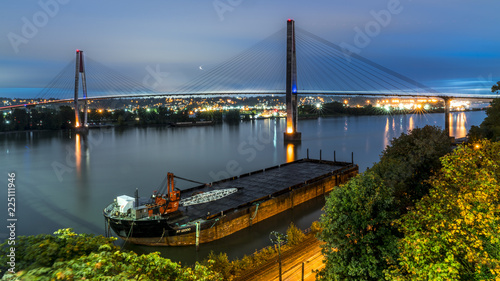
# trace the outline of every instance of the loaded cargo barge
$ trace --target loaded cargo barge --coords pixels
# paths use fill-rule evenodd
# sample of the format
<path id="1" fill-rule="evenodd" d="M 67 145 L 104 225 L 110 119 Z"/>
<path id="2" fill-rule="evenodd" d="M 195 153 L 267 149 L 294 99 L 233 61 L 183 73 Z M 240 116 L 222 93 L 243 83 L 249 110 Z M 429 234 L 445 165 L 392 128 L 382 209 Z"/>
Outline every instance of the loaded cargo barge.
<path id="1" fill-rule="evenodd" d="M 149 198 L 139 198 L 136 190 L 135 197 L 119 196 L 103 210 L 107 225 L 121 238 L 131 243 L 156 246 L 179 246 L 210 242 L 227 236 L 319 196 L 329 193 L 334 187 L 346 182 L 358 173 L 358 166 L 351 163 L 308 159 L 303 159 L 207 184 L 201 185 L 181 191 L 174 188 L 174 175 L 169 173 L 163 184 L 166 184 L 166 193 L 156 191 Z"/>

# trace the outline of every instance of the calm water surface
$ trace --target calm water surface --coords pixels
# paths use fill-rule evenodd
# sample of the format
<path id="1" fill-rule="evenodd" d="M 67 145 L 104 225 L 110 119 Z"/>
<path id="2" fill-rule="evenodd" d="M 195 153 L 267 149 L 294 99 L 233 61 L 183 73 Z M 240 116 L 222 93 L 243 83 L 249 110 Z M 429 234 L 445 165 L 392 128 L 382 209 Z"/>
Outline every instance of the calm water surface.
<path id="1" fill-rule="evenodd" d="M 354 152 L 354 161 L 363 171 L 377 161 L 382 150 L 389 144 L 391 139 L 414 128 L 429 125 L 444 127 L 444 114 L 426 114 L 422 115 L 343 117 L 299 121 L 299 131 L 303 133 L 301 145 L 284 145 L 283 138 L 286 120 L 258 120 L 230 126 L 226 124 L 206 127 L 178 128 L 157 127 L 118 129 L 94 129 L 85 137 L 67 132 L 35 132 L 0 134 L 0 162 L 5 191 L 0 193 L 0 199 L 5 207 L 2 213 L 5 223 L 7 218 L 7 172 L 16 172 L 16 197 L 17 235 L 33 235 L 43 233 L 51 233 L 61 228 L 73 228 L 75 232 L 104 234 L 103 208 L 117 196 L 125 194 L 132 195 L 137 187 L 141 196 L 147 196 L 156 189 L 168 172 L 200 182 L 209 182 L 306 157 L 308 148 L 310 158 L 318 158 L 322 149 L 322 159 L 333 159 L 334 150 L 338 161 L 351 161 L 351 152 Z M 292 220 L 303 230 L 320 217 L 323 199 L 319 199 L 221 240 L 202 245 L 198 253 L 191 247 L 158 248 L 128 245 L 123 246 L 139 252 L 161 251 L 163 255 L 177 261 L 190 263 L 207 255 L 211 250 L 227 252 L 230 257 L 240 257 L 269 244 L 268 233 L 273 230 L 284 231 Z M 454 137 L 464 137 L 471 125 L 480 125 L 486 114 L 482 112 L 453 113 L 452 125 Z M 175 184 L 182 189 L 194 185 L 180 180 Z M 0 229 L 0 237 L 2 241 L 7 237 L 6 227 Z"/>

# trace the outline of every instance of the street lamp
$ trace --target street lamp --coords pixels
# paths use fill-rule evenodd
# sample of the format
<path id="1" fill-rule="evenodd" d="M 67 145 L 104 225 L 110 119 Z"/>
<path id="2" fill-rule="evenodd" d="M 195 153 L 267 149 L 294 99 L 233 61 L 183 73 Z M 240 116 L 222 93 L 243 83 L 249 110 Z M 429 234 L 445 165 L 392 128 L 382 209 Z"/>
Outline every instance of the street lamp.
<path id="1" fill-rule="evenodd" d="M 281 258 L 281 248 L 280 250 L 281 245 L 286 243 L 287 241 L 287 235 L 280 233 L 276 231 L 272 231 L 269 236 L 271 243 L 272 243 L 278 246 L 279 262 L 279 281 L 282 281 L 282 277 Z"/>

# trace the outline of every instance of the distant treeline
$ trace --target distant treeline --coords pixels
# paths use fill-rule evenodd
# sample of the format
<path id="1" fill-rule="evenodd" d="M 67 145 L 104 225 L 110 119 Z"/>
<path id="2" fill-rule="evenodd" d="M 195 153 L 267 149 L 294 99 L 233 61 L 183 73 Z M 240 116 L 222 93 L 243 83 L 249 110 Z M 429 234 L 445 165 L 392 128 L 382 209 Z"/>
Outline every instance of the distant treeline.
<path id="1" fill-rule="evenodd" d="M 219 122 L 239 123 L 240 117 L 239 110 L 202 112 L 193 117 L 188 110 L 180 111 L 171 111 L 164 107 L 159 107 L 152 109 L 146 109 L 142 108 L 135 111 L 127 111 L 120 109 L 112 111 L 91 109 L 88 115 L 88 123 L 91 125 L 108 124 L 118 126 L 136 126 L 159 125 L 166 125 L 177 122 L 199 121 L 201 120 Z M 10 113 L 0 113 L 0 132 L 11 131 L 34 130 L 50 130 L 69 129 L 74 127 L 75 121 L 75 117 L 74 110 L 69 106 L 62 106 L 58 109 L 32 109 L 28 110 L 24 109 L 15 109 Z M 80 113 L 80 119 L 83 120 L 83 113 Z"/>

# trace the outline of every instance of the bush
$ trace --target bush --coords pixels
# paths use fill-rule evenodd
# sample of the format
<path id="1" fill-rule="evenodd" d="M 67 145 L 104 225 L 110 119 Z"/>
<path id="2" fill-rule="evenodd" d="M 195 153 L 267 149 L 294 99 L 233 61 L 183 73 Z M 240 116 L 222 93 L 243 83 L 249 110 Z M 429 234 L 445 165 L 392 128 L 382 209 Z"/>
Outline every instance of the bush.
<path id="1" fill-rule="evenodd" d="M 322 230 L 321 225 L 318 221 L 314 221 L 311 225 L 311 232 L 316 235 L 321 233 Z"/>
<path id="2" fill-rule="evenodd" d="M 159 256 L 159 253 L 151 253 L 147 255 L 138 255 L 132 252 L 124 252 L 112 244 L 115 238 L 106 238 L 102 236 L 96 236 L 85 234 L 74 234 L 71 229 L 63 229 L 55 232 L 55 235 L 19 236 L 16 242 L 16 274 L 4 274 L 2 280 L 102 280 L 127 280 L 131 279 L 152 280 L 222 280 L 221 275 L 206 266 L 197 263 L 193 268 L 187 267 L 183 268 L 178 264 Z M 0 247 L 2 273 L 6 273 L 7 255 L 11 248 L 4 242 Z"/>
<path id="3" fill-rule="evenodd" d="M 212 270 L 216 272 L 221 273 L 220 274 L 224 280 L 230 280 L 231 276 L 231 271 L 233 270 L 233 266 L 231 262 L 230 262 L 226 253 L 222 253 L 216 254 L 212 251 L 211 251 L 208 257 L 202 263 L 203 265 L 208 267 Z"/>
<path id="4" fill-rule="evenodd" d="M 294 222 L 292 222 L 287 230 L 286 235 L 287 235 L 288 243 L 286 243 L 290 246 L 294 246 L 298 244 L 304 240 L 305 238 L 305 234 L 292 223 Z"/>

